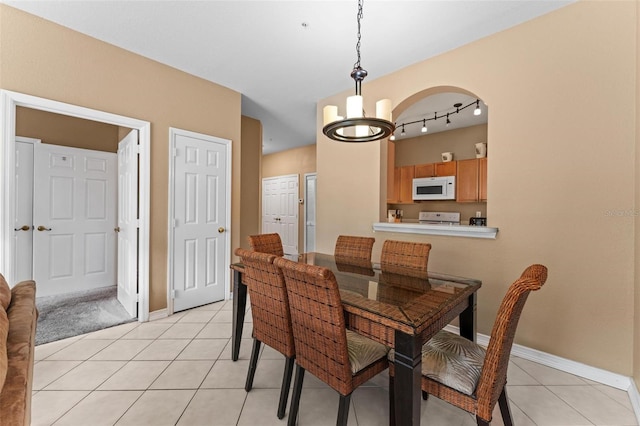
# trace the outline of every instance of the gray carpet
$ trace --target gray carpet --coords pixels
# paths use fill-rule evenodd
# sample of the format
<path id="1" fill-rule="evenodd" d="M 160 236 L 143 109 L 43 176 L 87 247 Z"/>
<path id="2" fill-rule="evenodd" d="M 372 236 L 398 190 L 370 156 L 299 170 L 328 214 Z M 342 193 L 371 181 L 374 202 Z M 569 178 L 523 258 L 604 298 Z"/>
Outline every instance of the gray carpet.
<path id="1" fill-rule="evenodd" d="M 60 295 L 36 298 L 36 304 L 39 314 L 36 336 L 36 345 L 42 344 L 90 332 L 133 321 L 136 319 L 130 317 L 124 308 L 117 300 L 117 286 L 112 286 L 98 289 Z"/>

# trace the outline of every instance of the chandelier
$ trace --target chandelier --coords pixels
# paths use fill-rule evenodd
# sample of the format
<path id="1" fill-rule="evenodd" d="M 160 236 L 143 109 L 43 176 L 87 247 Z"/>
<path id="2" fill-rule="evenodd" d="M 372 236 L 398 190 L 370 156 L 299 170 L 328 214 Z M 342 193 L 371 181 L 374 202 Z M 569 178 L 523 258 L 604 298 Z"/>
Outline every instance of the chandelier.
<path id="1" fill-rule="evenodd" d="M 328 105 L 323 108 L 323 133 L 331 139 L 343 142 L 367 142 L 379 140 L 387 137 L 395 131 L 395 125 L 391 121 L 391 102 L 388 98 L 376 102 L 376 117 L 367 117 L 363 109 L 363 98 L 361 92 L 361 84 L 368 73 L 360 65 L 361 19 L 363 15 L 363 0 L 358 0 L 357 24 L 358 28 L 356 48 L 357 60 L 350 75 L 355 80 L 355 95 L 347 97 L 346 118 L 338 115 L 338 106 Z"/>

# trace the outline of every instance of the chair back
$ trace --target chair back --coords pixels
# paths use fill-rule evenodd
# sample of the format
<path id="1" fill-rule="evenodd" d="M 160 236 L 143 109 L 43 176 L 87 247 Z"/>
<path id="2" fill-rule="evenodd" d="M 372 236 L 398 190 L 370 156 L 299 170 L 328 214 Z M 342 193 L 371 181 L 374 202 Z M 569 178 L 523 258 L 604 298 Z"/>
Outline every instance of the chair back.
<path id="1" fill-rule="evenodd" d="M 334 257 L 345 259 L 342 263 L 353 263 L 348 260 L 350 259 L 357 260 L 371 261 L 372 249 L 375 242 L 375 238 L 369 237 L 339 235 L 336 241 L 334 253 Z"/>
<path id="2" fill-rule="evenodd" d="M 334 257 L 336 265 L 336 269 L 340 272 L 345 272 L 369 276 L 374 276 L 375 274 L 372 264 L 370 260 L 358 259 L 351 258 L 345 257 L 338 257 Z"/>
<path id="3" fill-rule="evenodd" d="M 348 394 L 353 390 L 352 377 L 348 351 L 345 320 L 339 290 L 334 274 L 328 269 L 319 266 L 297 263 L 284 258 L 277 258 L 274 263 L 281 268 L 284 276 L 288 295 L 296 349 L 296 362 L 303 368 L 342 394 Z"/>
<path id="4" fill-rule="evenodd" d="M 272 254 L 257 252 L 238 248 L 234 253 L 242 259 L 245 270 L 244 274 L 249 296 L 253 321 L 253 334 L 256 339 L 273 348 L 287 357 L 295 356 L 295 350 L 288 297 L 282 272 L 273 262 L 278 257 Z"/>
<path id="5" fill-rule="evenodd" d="M 382 271 L 396 274 L 412 276 L 422 278 L 427 278 L 427 267 L 429 254 L 431 247 L 431 243 L 420 243 L 390 240 L 386 240 L 383 245 L 381 256 L 381 267 Z"/>
<path id="6" fill-rule="evenodd" d="M 284 256 L 284 252 L 282 242 L 279 233 L 270 233 L 268 234 L 264 234 L 252 235 L 248 236 L 250 246 L 253 251 L 272 254 L 280 257 Z"/>
<path id="7" fill-rule="evenodd" d="M 500 395 L 505 384 L 509 358 L 515 335 L 518 322 L 524 306 L 530 292 L 539 290 L 546 281 L 547 277 L 547 269 L 544 265 L 534 264 L 525 269 L 520 278 L 511 285 L 503 299 L 496 317 L 487 349 L 484 362 L 476 391 L 478 406 L 477 415 L 485 419 L 491 419 L 492 410 Z"/>

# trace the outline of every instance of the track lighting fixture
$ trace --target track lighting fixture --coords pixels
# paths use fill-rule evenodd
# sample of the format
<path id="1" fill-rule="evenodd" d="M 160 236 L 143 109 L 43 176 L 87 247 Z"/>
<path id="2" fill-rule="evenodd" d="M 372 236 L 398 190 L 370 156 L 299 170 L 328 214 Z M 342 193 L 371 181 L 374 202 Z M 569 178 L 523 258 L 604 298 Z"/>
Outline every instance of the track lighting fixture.
<path id="1" fill-rule="evenodd" d="M 483 114 L 480 106 L 480 100 L 477 99 L 464 106 L 462 103 L 455 103 L 452 111 L 450 108 L 449 112 L 441 112 L 443 113 L 434 112 L 432 118 L 425 118 L 414 121 L 399 124 L 396 123 L 397 127 L 402 128 L 400 136 L 406 136 L 405 125 L 410 125 L 418 123 L 422 123 L 421 133 L 428 133 L 427 121 L 436 121 L 442 118 L 446 119 L 445 123 L 448 128 L 451 123 L 450 115 L 457 114 L 472 106 L 476 106 L 473 113 L 476 116 Z M 395 140 L 395 134 L 392 132 L 390 140 Z"/>

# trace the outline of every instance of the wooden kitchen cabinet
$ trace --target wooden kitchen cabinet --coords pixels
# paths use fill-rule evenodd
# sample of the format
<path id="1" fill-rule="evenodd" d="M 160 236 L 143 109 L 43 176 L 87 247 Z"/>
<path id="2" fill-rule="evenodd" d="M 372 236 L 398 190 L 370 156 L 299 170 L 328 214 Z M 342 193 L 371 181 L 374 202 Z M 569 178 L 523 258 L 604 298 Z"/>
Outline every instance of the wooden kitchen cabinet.
<path id="1" fill-rule="evenodd" d="M 456 182 L 456 202 L 475 202 L 486 201 L 486 191 L 487 161 L 485 157 L 481 159 L 459 160 L 457 165 Z"/>
<path id="2" fill-rule="evenodd" d="M 434 164 L 435 172 L 435 176 L 456 176 L 457 166 L 458 161 L 452 161 L 448 162 L 440 162 Z"/>
<path id="3" fill-rule="evenodd" d="M 434 163 L 420 164 L 415 166 L 415 177 L 417 178 L 443 176 L 456 176 L 456 161 L 452 161 L 450 162 L 444 162 Z"/>
<path id="4" fill-rule="evenodd" d="M 405 166 L 399 167 L 400 182 L 399 189 L 399 203 L 413 203 L 412 192 L 413 179 L 415 176 L 415 168 L 414 164 L 409 166 Z"/>
<path id="5" fill-rule="evenodd" d="M 433 163 L 429 163 L 427 164 L 420 164 L 415 166 L 415 178 L 420 178 L 431 177 L 435 176 L 435 164 Z"/>
<path id="6" fill-rule="evenodd" d="M 479 159 L 479 197 L 480 201 L 487 201 L 487 157 Z"/>
<path id="7" fill-rule="evenodd" d="M 399 171 L 397 167 L 395 167 L 395 142 L 391 141 L 388 141 L 387 160 L 387 203 L 392 203 L 396 202 L 399 198 Z"/>

